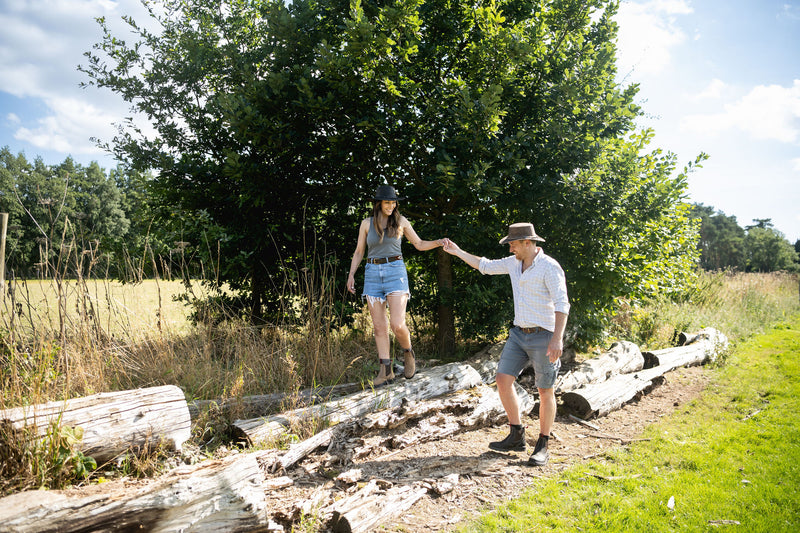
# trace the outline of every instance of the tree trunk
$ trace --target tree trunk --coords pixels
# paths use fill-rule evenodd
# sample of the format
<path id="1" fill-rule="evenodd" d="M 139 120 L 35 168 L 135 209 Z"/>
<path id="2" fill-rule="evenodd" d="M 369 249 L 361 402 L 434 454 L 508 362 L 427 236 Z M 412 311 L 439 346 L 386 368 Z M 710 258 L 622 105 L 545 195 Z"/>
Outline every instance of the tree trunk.
<path id="1" fill-rule="evenodd" d="M 172 470 L 154 482 L 131 489 L 128 483 L 109 483 L 87 496 L 72 496 L 69 492 L 49 491 L 27 491 L 0 499 L 0 532 L 31 533 L 69 531 L 142 531 L 175 532 L 238 532 L 263 531 L 268 523 L 268 507 L 264 490 L 264 478 L 258 462 L 259 454 L 241 454 L 221 460 L 214 460 Z"/>
<path id="2" fill-rule="evenodd" d="M 267 442 L 279 435 L 287 432 L 292 423 L 320 419 L 324 420 L 333 425 L 362 415 L 368 412 L 395 407 L 406 401 L 417 401 L 465 388 L 470 388 L 481 384 L 481 378 L 477 371 L 468 365 L 453 363 L 418 372 L 412 380 L 397 378 L 393 384 L 372 390 L 368 390 L 306 408 L 298 409 L 270 417 L 234 421 L 233 429 L 239 432 L 239 436 L 252 444 Z"/>
<path id="3" fill-rule="evenodd" d="M 425 487 L 407 486 L 392 487 L 384 490 L 379 487 L 379 481 L 371 480 L 366 486 L 354 494 L 343 499 L 333 505 L 332 530 L 336 533 L 359 533 L 372 531 L 375 527 L 393 517 L 397 517 L 411 507 L 428 492 Z"/>
<path id="4" fill-rule="evenodd" d="M 358 383 L 349 383 L 333 386 L 308 388 L 296 393 L 275 393 L 263 395 L 255 395 L 236 398 L 209 400 L 196 400 L 188 403 L 188 407 L 193 420 L 197 419 L 201 412 L 209 410 L 218 410 L 227 418 L 265 416 L 282 407 L 285 403 L 290 402 L 294 405 L 304 406 L 314 402 L 323 402 L 337 396 L 362 390 L 362 385 Z"/>
<path id="5" fill-rule="evenodd" d="M 451 357 L 455 352 L 455 318 L 453 304 L 453 280 L 451 255 L 440 248 L 437 251 L 437 282 L 439 293 L 438 316 L 438 326 L 436 337 L 440 357 Z"/>
<path id="6" fill-rule="evenodd" d="M 36 436 L 44 438 L 56 423 L 60 427 L 79 427 L 84 429 L 79 451 L 101 463 L 110 460 L 122 453 L 164 445 L 177 450 L 191 437 L 191 420 L 184 394 L 178 387 L 170 385 L 135 390 L 97 394 L 60 402 L 52 402 L 0 411 L 0 421 L 10 423 L 12 428 L 19 430 L 33 430 Z"/>
<path id="7" fill-rule="evenodd" d="M 690 366 L 703 364 L 709 361 L 714 361 L 718 353 L 724 351 L 728 345 L 728 340 L 726 336 L 714 328 L 705 328 L 694 334 L 680 333 L 680 340 L 682 346 L 644 352 L 645 368 L 649 368 L 671 364 L 675 368 L 682 366 Z"/>
<path id="8" fill-rule="evenodd" d="M 561 393 L 571 391 L 589 384 L 596 384 L 606 380 L 617 374 L 624 374 L 638 371 L 644 367 L 645 359 L 637 345 L 628 341 L 620 341 L 613 344 L 608 351 L 596 357 L 586 360 L 561 377 L 556 384 L 556 392 Z"/>

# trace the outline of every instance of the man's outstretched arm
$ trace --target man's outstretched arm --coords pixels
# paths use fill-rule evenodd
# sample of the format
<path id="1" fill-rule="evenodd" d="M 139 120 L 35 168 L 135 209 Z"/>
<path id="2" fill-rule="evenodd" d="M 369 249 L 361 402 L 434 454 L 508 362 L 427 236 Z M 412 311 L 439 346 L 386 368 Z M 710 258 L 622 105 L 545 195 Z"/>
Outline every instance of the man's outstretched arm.
<path id="1" fill-rule="evenodd" d="M 481 258 L 479 257 L 464 251 L 455 243 L 447 239 L 444 245 L 444 250 L 451 254 L 460 258 L 470 266 L 476 269 L 479 269 Z"/>

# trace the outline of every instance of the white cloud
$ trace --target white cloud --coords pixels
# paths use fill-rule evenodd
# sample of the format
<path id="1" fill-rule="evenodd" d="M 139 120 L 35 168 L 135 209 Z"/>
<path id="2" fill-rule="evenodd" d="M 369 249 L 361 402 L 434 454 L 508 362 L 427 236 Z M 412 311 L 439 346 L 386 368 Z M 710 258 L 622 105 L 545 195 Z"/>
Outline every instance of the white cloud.
<path id="1" fill-rule="evenodd" d="M 90 140 L 92 136 L 109 141 L 114 132 L 111 122 L 129 114 L 128 107 L 119 96 L 108 91 L 95 88 L 81 89 L 79 84 L 89 80 L 77 70 L 78 65 L 87 62 L 83 54 L 102 38 L 101 27 L 95 22 L 95 17 L 105 17 L 115 35 L 124 35 L 126 27 L 120 16 L 127 14 L 148 25 L 146 12 L 139 0 L 42 0 L 24 1 L 0 2 L 0 27 L 4 28 L 0 35 L 0 90 L 22 99 L 40 101 L 45 111 L 36 118 L 23 121 L 18 114 L 13 138 L 29 142 L 39 148 L 56 150 L 74 154 L 96 154 L 101 152 Z"/>
<path id="2" fill-rule="evenodd" d="M 675 19 L 677 15 L 688 15 L 694 11 L 686 0 L 652 0 L 648 2 L 621 2 L 616 19 L 619 25 L 618 42 L 618 57 L 619 71 L 624 75 L 633 69 L 639 74 L 655 74 L 663 71 L 671 62 L 671 50 L 686 41 L 687 36 L 676 24 Z"/>
<path id="3" fill-rule="evenodd" d="M 800 158 L 796 158 L 791 160 L 791 166 L 792 170 L 796 172 L 800 172 Z"/>
<path id="4" fill-rule="evenodd" d="M 21 121 L 19 117 L 15 113 L 11 112 L 6 115 L 6 119 L 9 123 L 16 124 L 20 123 Z"/>
<path id="5" fill-rule="evenodd" d="M 759 140 L 774 140 L 786 143 L 800 143 L 800 80 L 795 80 L 791 87 L 784 87 L 777 85 L 757 86 L 739 100 L 731 104 L 725 104 L 722 112 L 707 114 L 695 114 L 684 117 L 681 123 L 682 129 L 706 135 L 716 135 L 732 129 L 740 130 Z"/>
<path id="6" fill-rule="evenodd" d="M 719 79 L 713 79 L 708 85 L 697 94 L 692 97 L 693 100 L 699 100 L 718 99 L 722 97 L 723 93 L 728 87 L 728 85 Z"/>
<path id="7" fill-rule="evenodd" d="M 39 119 L 35 128 L 21 127 L 15 132 L 15 138 L 28 142 L 39 148 L 68 153 L 98 154 L 103 152 L 90 140 L 90 136 L 109 139 L 114 133 L 112 122 L 118 118 L 119 114 L 112 114 L 85 101 L 72 98 L 62 98 L 58 97 L 46 101 L 47 107 L 53 111 L 52 115 Z"/>

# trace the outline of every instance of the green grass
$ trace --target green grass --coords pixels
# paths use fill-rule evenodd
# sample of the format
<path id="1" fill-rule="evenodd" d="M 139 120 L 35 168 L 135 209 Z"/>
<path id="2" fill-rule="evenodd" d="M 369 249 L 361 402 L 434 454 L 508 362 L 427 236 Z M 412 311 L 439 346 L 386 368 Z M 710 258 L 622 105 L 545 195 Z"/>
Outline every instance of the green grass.
<path id="1" fill-rule="evenodd" d="M 729 357 L 726 366 L 714 370 L 713 382 L 701 397 L 649 428 L 644 437 L 652 439 L 611 453 L 601 460 L 576 465 L 560 476 L 538 482 L 522 496 L 460 529 L 466 532 L 517 532 L 545 530 L 566 531 L 712 531 L 728 529 L 763 532 L 800 531 L 800 314 L 766 333 L 741 343 Z M 718 521 L 736 521 L 738 526 Z"/>

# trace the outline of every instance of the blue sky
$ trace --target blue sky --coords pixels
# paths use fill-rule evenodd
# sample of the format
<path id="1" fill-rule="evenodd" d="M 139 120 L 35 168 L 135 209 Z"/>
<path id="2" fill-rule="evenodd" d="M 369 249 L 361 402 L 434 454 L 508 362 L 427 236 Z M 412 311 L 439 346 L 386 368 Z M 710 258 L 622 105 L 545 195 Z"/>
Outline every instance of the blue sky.
<path id="1" fill-rule="evenodd" d="M 655 130 L 652 147 L 676 153 L 681 167 L 703 151 L 711 158 L 689 177 L 689 200 L 713 206 L 746 226 L 756 218 L 771 218 L 775 227 L 793 243 L 800 238 L 800 1 L 748 0 L 628 0 L 620 3 L 619 72 L 621 84 L 640 84 L 638 101 L 647 114 L 640 123 Z M 80 89 L 79 83 L 86 80 L 76 68 L 101 34 L 94 18 L 103 15 L 113 28 L 124 28 L 120 18 L 124 13 L 145 21 L 144 11 L 138 0 L 8 0 L 0 3 L 0 142 L 14 153 L 23 152 L 29 160 L 40 155 L 46 164 L 61 163 L 68 155 L 83 165 L 97 160 L 104 168 L 114 167 L 114 161 L 96 147 L 91 138 L 111 139 L 115 124 L 128 114 L 127 106 L 114 94 L 94 88 Z"/>

